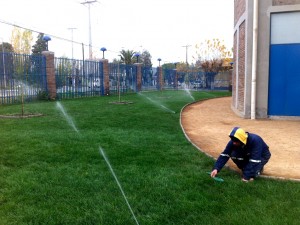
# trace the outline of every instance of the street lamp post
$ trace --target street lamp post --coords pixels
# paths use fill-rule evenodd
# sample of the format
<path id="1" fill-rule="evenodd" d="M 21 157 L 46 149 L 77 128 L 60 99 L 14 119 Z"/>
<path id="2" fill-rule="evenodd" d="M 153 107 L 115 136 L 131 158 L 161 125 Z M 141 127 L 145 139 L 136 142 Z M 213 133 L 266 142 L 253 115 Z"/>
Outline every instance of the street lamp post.
<path id="1" fill-rule="evenodd" d="M 137 63 L 139 63 L 139 59 L 140 53 L 136 52 L 138 53 L 135 53 L 134 55 L 137 59 Z"/>
<path id="2" fill-rule="evenodd" d="M 103 53 L 103 59 L 105 59 L 104 54 L 105 50 L 106 51 L 108 50 L 104 47 L 103 47 L 100 49 Z"/>
<path id="3" fill-rule="evenodd" d="M 71 27 L 73 28 L 69 28 L 67 29 L 71 30 L 71 37 L 72 51 L 72 59 L 74 59 L 73 52 L 73 30 L 77 28 Z"/>
<path id="4" fill-rule="evenodd" d="M 84 5 L 87 4 L 88 4 L 88 15 L 89 19 L 88 17 L 89 21 L 89 59 L 92 59 L 93 56 L 92 51 L 92 39 L 91 24 L 91 19 L 90 4 L 97 2 L 96 0 L 91 0 L 87 1 L 80 3 Z"/>
<path id="5" fill-rule="evenodd" d="M 192 46 L 190 45 L 184 45 L 186 46 L 181 46 L 186 48 L 186 63 L 188 66 L 188 48 Z"/>
<path id="6" fill-rule="evenodd" d="M 46 43 L 46 51 L 48 51 L 48 43 L 51 39 L 51 37 L 46 35 L 44 36 L 43 37 L 43 41 L 47 42 Z"/>
<path id="7" fill-rule="evenodd" d="M 157 59 L 159 63 L 159 68 L 160 66 L 161 58 L 159 58 Z"/>

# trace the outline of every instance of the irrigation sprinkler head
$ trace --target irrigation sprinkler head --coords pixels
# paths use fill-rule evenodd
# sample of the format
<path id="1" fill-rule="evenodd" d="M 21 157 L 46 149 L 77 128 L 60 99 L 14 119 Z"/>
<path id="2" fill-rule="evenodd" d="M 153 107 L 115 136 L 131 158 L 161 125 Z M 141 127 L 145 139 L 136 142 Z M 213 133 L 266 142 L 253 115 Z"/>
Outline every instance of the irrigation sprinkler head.
<path id="1" fill-rule="evenodd" d="M 221 182 L 225 182 L 224 181 L 222 178 L 218 177 L 211 177 L 216 181 Z M 207 172 L 207 175 L 208 173 L 210 177 L 211 172 Z"/>

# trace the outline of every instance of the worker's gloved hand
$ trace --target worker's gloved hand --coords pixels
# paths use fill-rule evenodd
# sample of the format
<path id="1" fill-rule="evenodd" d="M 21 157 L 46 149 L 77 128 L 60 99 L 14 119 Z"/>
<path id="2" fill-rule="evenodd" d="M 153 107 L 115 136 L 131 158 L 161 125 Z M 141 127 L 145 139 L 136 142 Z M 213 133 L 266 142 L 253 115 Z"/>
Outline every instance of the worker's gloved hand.
<path id="1" fill-rule="evenodd" d="M 215 177 L 218 173 L 218 171 L 219 170 L 215 169 L 211 172 L 210 176 L 211 174 L 211 177 Z"/>
<path id="2" fill-rule="evenodd" d="M 247 182 L 251 181 L 249 182 L 254 181 L 254 180 L 255 179 L 251 178 L 248 180 L 247 180 L 243 178 L 242 179 L 243 182 Z"/>

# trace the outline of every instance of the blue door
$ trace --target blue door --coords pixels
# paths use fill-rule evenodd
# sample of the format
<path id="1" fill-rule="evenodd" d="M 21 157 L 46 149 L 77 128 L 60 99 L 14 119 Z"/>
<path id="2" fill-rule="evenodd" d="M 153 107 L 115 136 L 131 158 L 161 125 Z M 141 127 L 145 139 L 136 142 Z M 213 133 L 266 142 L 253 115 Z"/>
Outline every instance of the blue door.
<path id="1" fill-rule="evenodd" d="M 300 116 L 300 33 L 299 29 L 300 25 L 300 12 L 282 13 L 271 15 L 271 35 L 270 58 L 269 85 L 268 108 L 268 115 L 273 116 Z"/>

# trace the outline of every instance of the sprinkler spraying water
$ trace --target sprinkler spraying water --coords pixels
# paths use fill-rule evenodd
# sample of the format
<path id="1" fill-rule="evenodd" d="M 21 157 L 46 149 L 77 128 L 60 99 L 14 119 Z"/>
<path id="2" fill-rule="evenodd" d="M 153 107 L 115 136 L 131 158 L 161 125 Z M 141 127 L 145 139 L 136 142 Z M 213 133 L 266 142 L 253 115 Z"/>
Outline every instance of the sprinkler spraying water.
<path id="1" fill-rule="evenodd" d="M 123 196 L 130 211 L 131 212 L 134 219 L 137 225 L 139 225 L 139 224 L 135 215 L 131 207 L 123 190 L 121 185 L 118 180 L 118 179 L 113 170 L 108 160 L 108 159 L 105 154 L 103 149 L 100 147 L 99 146 L 99 151 L 101 155 L 102 155 L 110 170 L 118 185 Z M 71 118 L 66 112 L 63 107 L 61 103 L 57 102 L 56 104 L 57 108 L 61 111 L 69 124 L 78 134 L 79 132 L 79 131 L 76 127 Z"/>
<path id="2" fill-rule="evenodd" d="M 167 111 L 175 114 L 175 111 L 173 111 L 161 104 L 160 103 L 160 107 L 166 110 Z"/>
<path id="3" fill-rule="evenodd" d="M 67 114 L 64 108 L 60 102 L 56 102 L 56 105 L 58 109 L 62 112 L 69 125 L 78 133 L 79 133 L 79 132 L 70 116 Z"/>
<path id="4" fill-rule="evenodd" d="M 185 87 L 184 88 L 185 91 L 192 100 L 195 101 L 195 99 L 192 95 L 189 89 Z"/>
<path id="5" fill-rule="evenodd" d="M 121 184 L 120 184 L 118 179 L 113 170 L 113 169 L 110 164 L 108 159 L 105 154 L 104 151 L 100 146 L 99 148 L 100 154 L 102 155 L 112 174 L 115 179 L 118 186 L 123 196 L 130 211 L 131 212 L 134 219 L 137 225 L 139 225 L 139 224 L 135 215 L 131 207 L 123 190 Z"/>
<path id="6" fill-rule="evenodd" d="M 147 99 L 154 104 L 158 106 L 159 106 L 166 111 L 170 112 L 171 113 L 175 114 L 176 112 L 159 103 L 160 102 L 157 102 L 150 98 L 146 96 L 139 92 L 138 94 L 141 96 L 145 97 Z"/>

